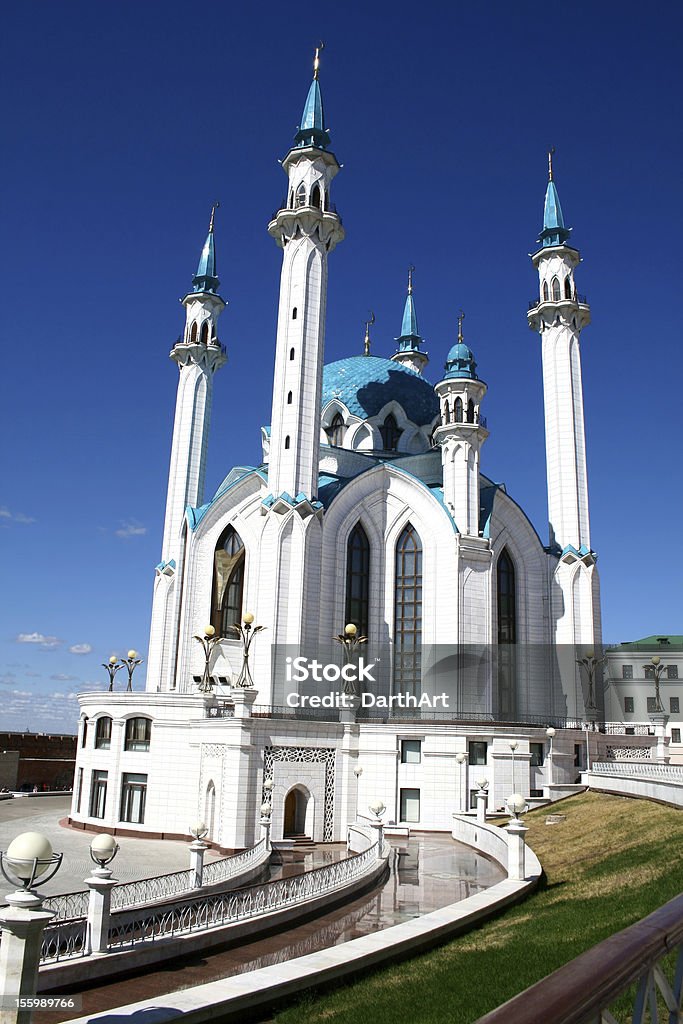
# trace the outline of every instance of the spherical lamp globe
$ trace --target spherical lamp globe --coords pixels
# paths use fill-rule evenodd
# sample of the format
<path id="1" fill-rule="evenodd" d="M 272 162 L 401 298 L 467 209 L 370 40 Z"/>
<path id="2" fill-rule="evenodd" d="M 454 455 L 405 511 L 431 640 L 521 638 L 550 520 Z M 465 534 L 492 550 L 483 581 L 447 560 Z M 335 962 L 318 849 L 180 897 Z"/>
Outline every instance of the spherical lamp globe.
<path id="1" fill-rule="evenodd" d="M 9 866 L 16 876 L 26 882 L 32 877 L 36 878 L 43 874 L 50 865 L 53 854 L 53 848 L 48 838 L 43 834 L 36 832 L 25 832 L 16 837 L 8 846 L 6 857 Z M 34 872 L 34 865 L 36 861 L 43 862 L 37 864 Z"/>
<path id="2" fill-rule="evenodd" d="M 102 867 L 113 859 L 118 850 L 118 844 L 111 834 L 103 833 L 96 836 L 92 841 L 90 845 L 91 858 Z"/>

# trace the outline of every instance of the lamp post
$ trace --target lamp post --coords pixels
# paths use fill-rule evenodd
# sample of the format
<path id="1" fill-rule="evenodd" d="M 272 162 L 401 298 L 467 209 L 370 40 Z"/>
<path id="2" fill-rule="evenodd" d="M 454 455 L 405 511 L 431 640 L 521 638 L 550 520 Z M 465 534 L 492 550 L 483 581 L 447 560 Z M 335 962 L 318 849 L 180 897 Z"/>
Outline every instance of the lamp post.
<path id="1" fill-rule="evenodd" d="M 527 808 L 527 800 L 521 793 L 513 792 L 508 798 L 506 802 L 511 815 L 511 819 L 506 829 L 508 837 L 508 878 L 514 880 L 521 880 L 525 878 L 525 834 L 528 830 L 521 819 L 521 815 Z"/>
<path id="2" fill-rule="evenodd" d="M 511 751 L 512 763 L 512 785 L 513 793 L 515 790 L 515 752 L 519 747 L 518 741 L 514 740 L 509 743 Z"/>
<path id="3" fill-rule="evenodd" d="M 660 689 L 660 681 L 662 672 L 667 666 L 661 663 L 661 659 L 657 654 L 651 658 L 651 663 L 653 670 L 653 676 L 655 684 L 655 713 L 661 713 L 665 711 L 661 698 Z"/>
<path id="4" fill-rule="evenodd" d="M 96 836 L 91 842 L 89 851 L 91 859 L 97 866 L 85 881 L 90 891 L 88 906 L 88 948 L 91 953 L 104 953 L 108 948 L 111 902 L 111 890 L 116 883 L 112 876 L 112 870 L 106 866 L 112 862 L 119 848 L 113 836 L 104 833 Z"/>
<path id="5" fill-rule="evenodd" d="M 199 692 L 209 694 L 212 692 L 213 682 L 210 672 L 210 662 L 214 647 L 220 642 L 220 637 L 217 638 L 215 628 L 211 625 L 207 625 L 204 630 L 204 636 L 196 635 L 193 638 L 200 643 L 203 649 L 205 657 L 205 664 L 202 678 L 198 685 Z"/>
<path id="6" fill-rule="evenodd" d="M 30 1024 L 32 1010 L 16 1006 L 19 997 L 35 997 L 37 990 L 38 968 L 44 928 L 54 916 L 54 912 L 42 910 L 42 898 L 34 889 L 39 885 L 43 885 L 54 877 L 62 861 L 62 854 L 54 854 L 48 837 L 36 832 L 28 832 L 20 835 L 11 842 L 6 852 L 0 854 L 0 869 L 7 880 L 19 889 L 5 896 L 8 906 L 0 910 L 0 925 L 3 931 L 0 946 L 0 988 L 5 1004 L 2 1010 L 2 1024 Z"/>
<path id="7" fill-rule="evenodd" d="M 371 823 L 371 827 L 376 830 L 377 838 L 377 860 L 381 860 L 383 851 L 384 841 L 383 823 L 381 817 L 386 809 L 386 805 L 380 799 L 368 806 L 377 819 Z"/>
<path id="8" fill-rule="evenodd" d="M 549 741 L 549 753 L 548 757 L 549 765 L 549 785 L 553 786 L 553 742 L 556 732 L 555 728 L 549 726 L 546 730 L 546 735 Z"/>
<path id="9" fill-rule="evenodd" d="M 476 795 L 477 801 L 477 821 L 480 823 L 485 823 L 486 819 L 486 813 L 488 798 L 488 781 L 485 777 L 477 781 L 477 784 L 479 788 Z"/>
<path id="10" fill-rule="evenodd" d="M 254 615 L 248 612 L 243 615 L 242 624 L 235 624 L 232 628 L 239 634 L 243 647 L 243 659 L 241 671 L 235 685 L 240 688 L 247 689 L 253 689 L 254 685 L 249 666 L 249 651 L 255 635 L 267 627 L 259 625 L 253 625 L 254 621 Z"/>
<path id="11" fill-rule="evenodd" d="M 596 669 L 605 662 L 606 658 L 596 658 L 594 650 L 591 649 L 586 652 L 585 656 L 576 660 L 577 665 L 585 670 L 589 683 L 588 701 L 585 708 L 587 716 L 595 729 L 595 718 L 598 710 L 595 702 L 594 687 Z"/>
<path id="12" fill-rule="evenodd" d="M 344 657 L 345 665 L 353 664 L 358 648 L 362 645 L 368 642 L 367 636 L 358 636 L 356 624 L 350 623 L 345 626 L 343 633 L 334 636 L 333 640 L 341 645 L 344 653 Z M 343 678 L 343 692 L 350 696 L 357 696 L 358 690 L 356 679 Z"/>
<path id="13" fill-rule="evenodd" d="M 112 692 L 114 688 L 114 681 L 116 674 L 123 666 L 123 664 L 118 662 L 118 659 L 116 655 L 112 655 L 109 659 L 107 663 L 103 663 L 102 667 L 106 669 L 109 675 L 109 692 Z"/>
<path id="14" fill-rule="evenodd" d="M 142 663 L 142 659 L 139 658 L 137 650 L 129 650 L 126 659 L 122 659 L 122 663 L 120 667 L 126 667 L 128 675 L 128 682 L 126 692 L 133 692 L 132 682 L 133 674 L 136 667 Z"/>
<path id="15" fill-rule="evenodd" d="M 463 752 L 458 752 L 456 755 L 456 761 L 459 766 L 459 813 L 465 813 L 464 800 L 463 778 L 464 774 L 464 765 L 468 756 Z"/>

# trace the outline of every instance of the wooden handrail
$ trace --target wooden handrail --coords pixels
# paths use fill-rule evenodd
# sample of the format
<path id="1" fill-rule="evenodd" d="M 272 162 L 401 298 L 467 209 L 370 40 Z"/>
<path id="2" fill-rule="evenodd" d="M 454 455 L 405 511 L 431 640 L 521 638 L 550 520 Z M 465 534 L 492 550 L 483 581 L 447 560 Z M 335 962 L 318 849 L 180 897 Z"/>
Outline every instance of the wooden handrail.
<path id="1" fill-rule="evenodd" d="M 683 942 L 683 895 L 679 895 L 653 913 L 596 945 L 502 1005 L 477 1020 L 476 1024 L 536 1024 L 540 1021 L 551 1021 L 555 1024 L 588 1024 L 600 1020 L 600 1012 L 608 1007 L 632 984 L 648 973 L 658 961 Z"/>

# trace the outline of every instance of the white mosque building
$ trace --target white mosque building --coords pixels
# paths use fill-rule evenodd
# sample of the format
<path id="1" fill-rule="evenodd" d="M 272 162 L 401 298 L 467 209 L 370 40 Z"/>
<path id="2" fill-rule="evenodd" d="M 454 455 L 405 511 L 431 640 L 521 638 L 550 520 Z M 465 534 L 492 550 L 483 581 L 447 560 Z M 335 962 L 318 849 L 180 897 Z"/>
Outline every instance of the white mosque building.
<path id="1" fill-rule="evenodd" d="M 287 201 L 267 227 L 282 256 L 270 425 L 262 427 L 262 464 L 232 467 L 208 501 L 204 483 L 215 375 L 227 360 L 217 324 L 226 304 L 219 291 L 213 218 L 185 306 L 185 330 L 171 352 L 179 373 L 162 552 L 156 572 L 145 692 L 82 693 L 77 766 L 71 819 L 74 825 L 153 835 L 184 835 L 199 817 L 208 822 L 210 839 L 226 850 L 247 847 L 255 840 L 263 799 L 272 804 L 272 839 L 304 834 L 318 841 L 339 840 L 357 811 L 380 799 L 390 821 L 424 829 L 450 829 L 452 812 L 465 807 L 485 775 L 492 810 L 513 790 L 539 796 L 548 780 L 546 725 L 558 724 L 553 768 L 556 782 L 575 782 L 582 734 L 558 729 L 586 717 L 587 684 L 575 661 L 575 650 L 601 646 L 599 584 L 590 535 L 579 336 L 591 313 L 574 280 L 580 255 L 569 243 L 551 165 L 539 246 L 531 259 L 539 280 L 538 299 L 528 313 L 529 324 L 541 336 L 550 535 L 545 543 L 514 498 L 482 473 L 487 386 L 460 329 L 434 384 L 429 381 L 410 280 L 400 335 L 391 359 L 366 353 L 323 364 L 328 264 L 345 233 L 331 196 L 339 166 L 325 124 L 316 57 L 314 76 L 294 142 L 281 164 L 288 177 Z M 338 664 L 343 648 L 330 640 L 353 624 L 372 678 L 348 707 L 319 708 L 298 698 L 342 689 L 325 681 L 314 689 L 287 679 L 294 656 Z M 233 627 L 246 616 L 264 629 L 251 636 L 250 679 L 242 676 L 243 644 Z M 214 633 L 207 676 L 202 638 L 209 622 Z M 408 707 L 388 698 L 410 694 L 418 706 Z"/>

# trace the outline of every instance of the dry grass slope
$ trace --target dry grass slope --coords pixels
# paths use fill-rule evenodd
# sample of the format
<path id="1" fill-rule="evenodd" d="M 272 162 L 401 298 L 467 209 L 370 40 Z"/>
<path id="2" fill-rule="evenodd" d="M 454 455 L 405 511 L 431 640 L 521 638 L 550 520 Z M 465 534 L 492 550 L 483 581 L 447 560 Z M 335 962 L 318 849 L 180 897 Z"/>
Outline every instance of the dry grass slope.
<path id="1" fill-rule="evenodd" d="M 468 1024 L 603 939 L 648 914 L 683 890 L 683 864 L 679 853 L 683 839 L 683 815 L 675 809 L 644 801 L 587 793 L 563 802 L 559 808 L 567 820 L 552 826 L 545 825 L 546 809 L 527 815 L 528 841 L 540 858 L 546 877 L 543 886 L 523 903 L 473 931 L 430 952 L 372 974 L 355 983 L 326 994 L 307 995 L 301 1003 L 278 1014 L 276 1024 L 423 1024 Z"/>

